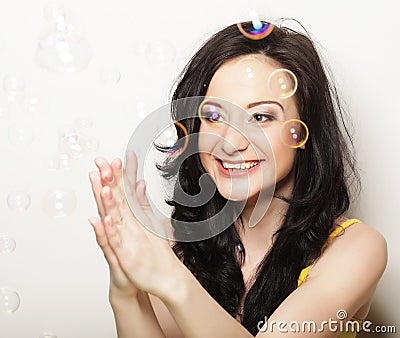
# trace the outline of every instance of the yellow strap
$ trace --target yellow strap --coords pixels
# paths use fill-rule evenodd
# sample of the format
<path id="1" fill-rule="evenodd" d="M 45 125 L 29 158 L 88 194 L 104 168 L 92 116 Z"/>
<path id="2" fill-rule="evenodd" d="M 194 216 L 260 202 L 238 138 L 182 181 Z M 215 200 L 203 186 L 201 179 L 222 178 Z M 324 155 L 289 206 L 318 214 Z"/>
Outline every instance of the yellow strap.
<path id="1" fill-rule="evenodd" d="M 360 223 L 361 221 L 357 219 L 349 219 L 340 225 L 329 235 L 328 239 L 324 245 L 322 247 L 321 252 L 325 249 L 327 245 L 329 245 L 334 238 L 339 234 L 343 232 L 346 228 L 356 223 Z M 298 281 L 298 287 L 305 282 L 309 271 L 312 266 L 314 262 L 303 269 L 302 270 L 299 276 Z"/>

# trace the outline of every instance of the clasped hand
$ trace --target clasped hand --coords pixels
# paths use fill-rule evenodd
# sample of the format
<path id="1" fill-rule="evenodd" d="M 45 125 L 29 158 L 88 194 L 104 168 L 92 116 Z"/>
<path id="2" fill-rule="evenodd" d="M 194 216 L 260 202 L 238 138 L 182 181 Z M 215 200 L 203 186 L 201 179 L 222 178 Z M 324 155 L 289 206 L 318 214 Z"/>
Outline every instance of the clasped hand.
<path id="1" fill-rule="evenodd" d="M 137 181 L 137 158 L 133 152 L 128 152 L 126 159 L 126 172 L 125 183 L 126 193 L 130 195 L 130 201 L 133 201 L 134 214 L 128 204 L 124 191 L 122 162 L 118 157 L 109 164 L 103 157 L 97 157 L 94 161 L 100 172 L 90 171 L 89 175 L 100 218 L 93 217 L 89 220 L 95 232 L 97 242 L 104 254 L 110 268 L 110 292 L 125 297 L 136 296 L 139 290 L 149 292 L 161 299 L 166 298 L 173 288 L 177 277 L 176 272 L 181 270 L 181 263 L 174 253 L 168 240 L 157 236 L 144 227 L 135 215 L 139 215 L 140 220 L 144 220 L 151 229 L 159 228 L 160 224 L 154 224 L 161 221 L 156 218 L 146 197 L 146 185 L 144 180 Z"/>

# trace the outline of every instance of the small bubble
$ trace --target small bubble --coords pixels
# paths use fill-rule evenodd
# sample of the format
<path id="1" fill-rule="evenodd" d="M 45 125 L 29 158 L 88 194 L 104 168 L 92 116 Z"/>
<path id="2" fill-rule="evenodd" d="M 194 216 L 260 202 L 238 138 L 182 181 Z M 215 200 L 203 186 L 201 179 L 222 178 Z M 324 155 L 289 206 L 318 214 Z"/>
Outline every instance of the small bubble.
<path id="1" fill-rule="evenodd" d="M 115 84 L 119 83 L 121 76 L 120 72 L 116 69 L 114 68 L 110 68 L 112 69 L 106 69 L 101 71 L 100 76 L 100 80 L 104 83 L 111 84 Z"/>
<path id="2" fill-rule="evenodd" d="M 19 308 L 20 302 L 19 294 L 14 291 L 8 289 L 2 288 L 0 288 L 0 311 L 3 313 L 13 313 Z"/>
<path id="3" fill-rule="evenodd" d="M 56 218 L 60 218 L 68 216 L 72 214 L 76 207 L 77 202 L 76 199 L 76 195 L 73 191 L 65 189 L 57 189 L 47 192 L 44 196 L 42 202 L 43 210 L 48 216 Z"/>
<path id="4" fill-rule="evenodd" d="M 27 192 L 19 190 L 17 191 L 10 192 L 7 199 L 7 203 L 9 207 L 11 210 L 20 211 L 25 211 L 29 208 L 31 201 L 30 195 Z"/>
<path id="5" fill-rule="evenodd" d="M 34 137 L 34 133 L 33 129 L 31 125 L 24 122 L 21 123 L 15 124 L 14 124 L 9 127 L 9 133 L 8 131 L 9 140 L 12 145 L 19 146 L 25 146 L 23 147 L 30 145 L 33 141 Z"/>
<path id="6" fill-rule="evenodd" d="M 11 253 L 15 250 L 16 246 L 16 243 L 14 239 L 7 237 L 3 236 L 1 237 L 0 238 L 0 253 L 6 254 L 10 254 Z"/>

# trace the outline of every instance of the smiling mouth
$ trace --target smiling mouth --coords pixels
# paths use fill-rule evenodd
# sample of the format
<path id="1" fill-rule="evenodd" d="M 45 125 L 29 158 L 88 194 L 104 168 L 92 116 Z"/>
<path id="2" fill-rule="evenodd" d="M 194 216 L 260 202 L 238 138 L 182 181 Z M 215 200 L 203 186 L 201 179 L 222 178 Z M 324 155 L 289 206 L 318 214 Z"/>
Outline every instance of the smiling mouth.
<path id="1" fill-rule="evenodd" d="M 246 174 L 250 173 L 254 171 L 259 167 L 261 162 L 265 160 L 258 160 L 244 161 L 235 163 L 223 161 L 219 159 L 216 159 L 219 168 L 221 172 L 227 176 L 232 176 Z"/>

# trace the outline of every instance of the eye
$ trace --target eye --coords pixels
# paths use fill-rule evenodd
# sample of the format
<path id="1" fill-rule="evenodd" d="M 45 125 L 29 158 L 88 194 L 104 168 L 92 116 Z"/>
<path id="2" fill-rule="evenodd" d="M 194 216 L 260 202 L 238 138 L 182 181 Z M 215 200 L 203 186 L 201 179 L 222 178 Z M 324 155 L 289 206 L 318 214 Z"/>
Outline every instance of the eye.
<path id="1" fill-rule="evenodd" d="M 202 117 L 209 122 L 221 122 L 224 120 L 222 116 L 216 111 L 215 107 L 204 107 L 204 109 L 201 114 L 202 114 Z"/>
<path id="2" fill-rule="evenodd" d="M 275 116 L 271 114 L 267 113 L 256 113 L 252 115 L 252 117 L 256 122 L 260 123 L 264 123 L 270 121 L 275 120 Z"/>

